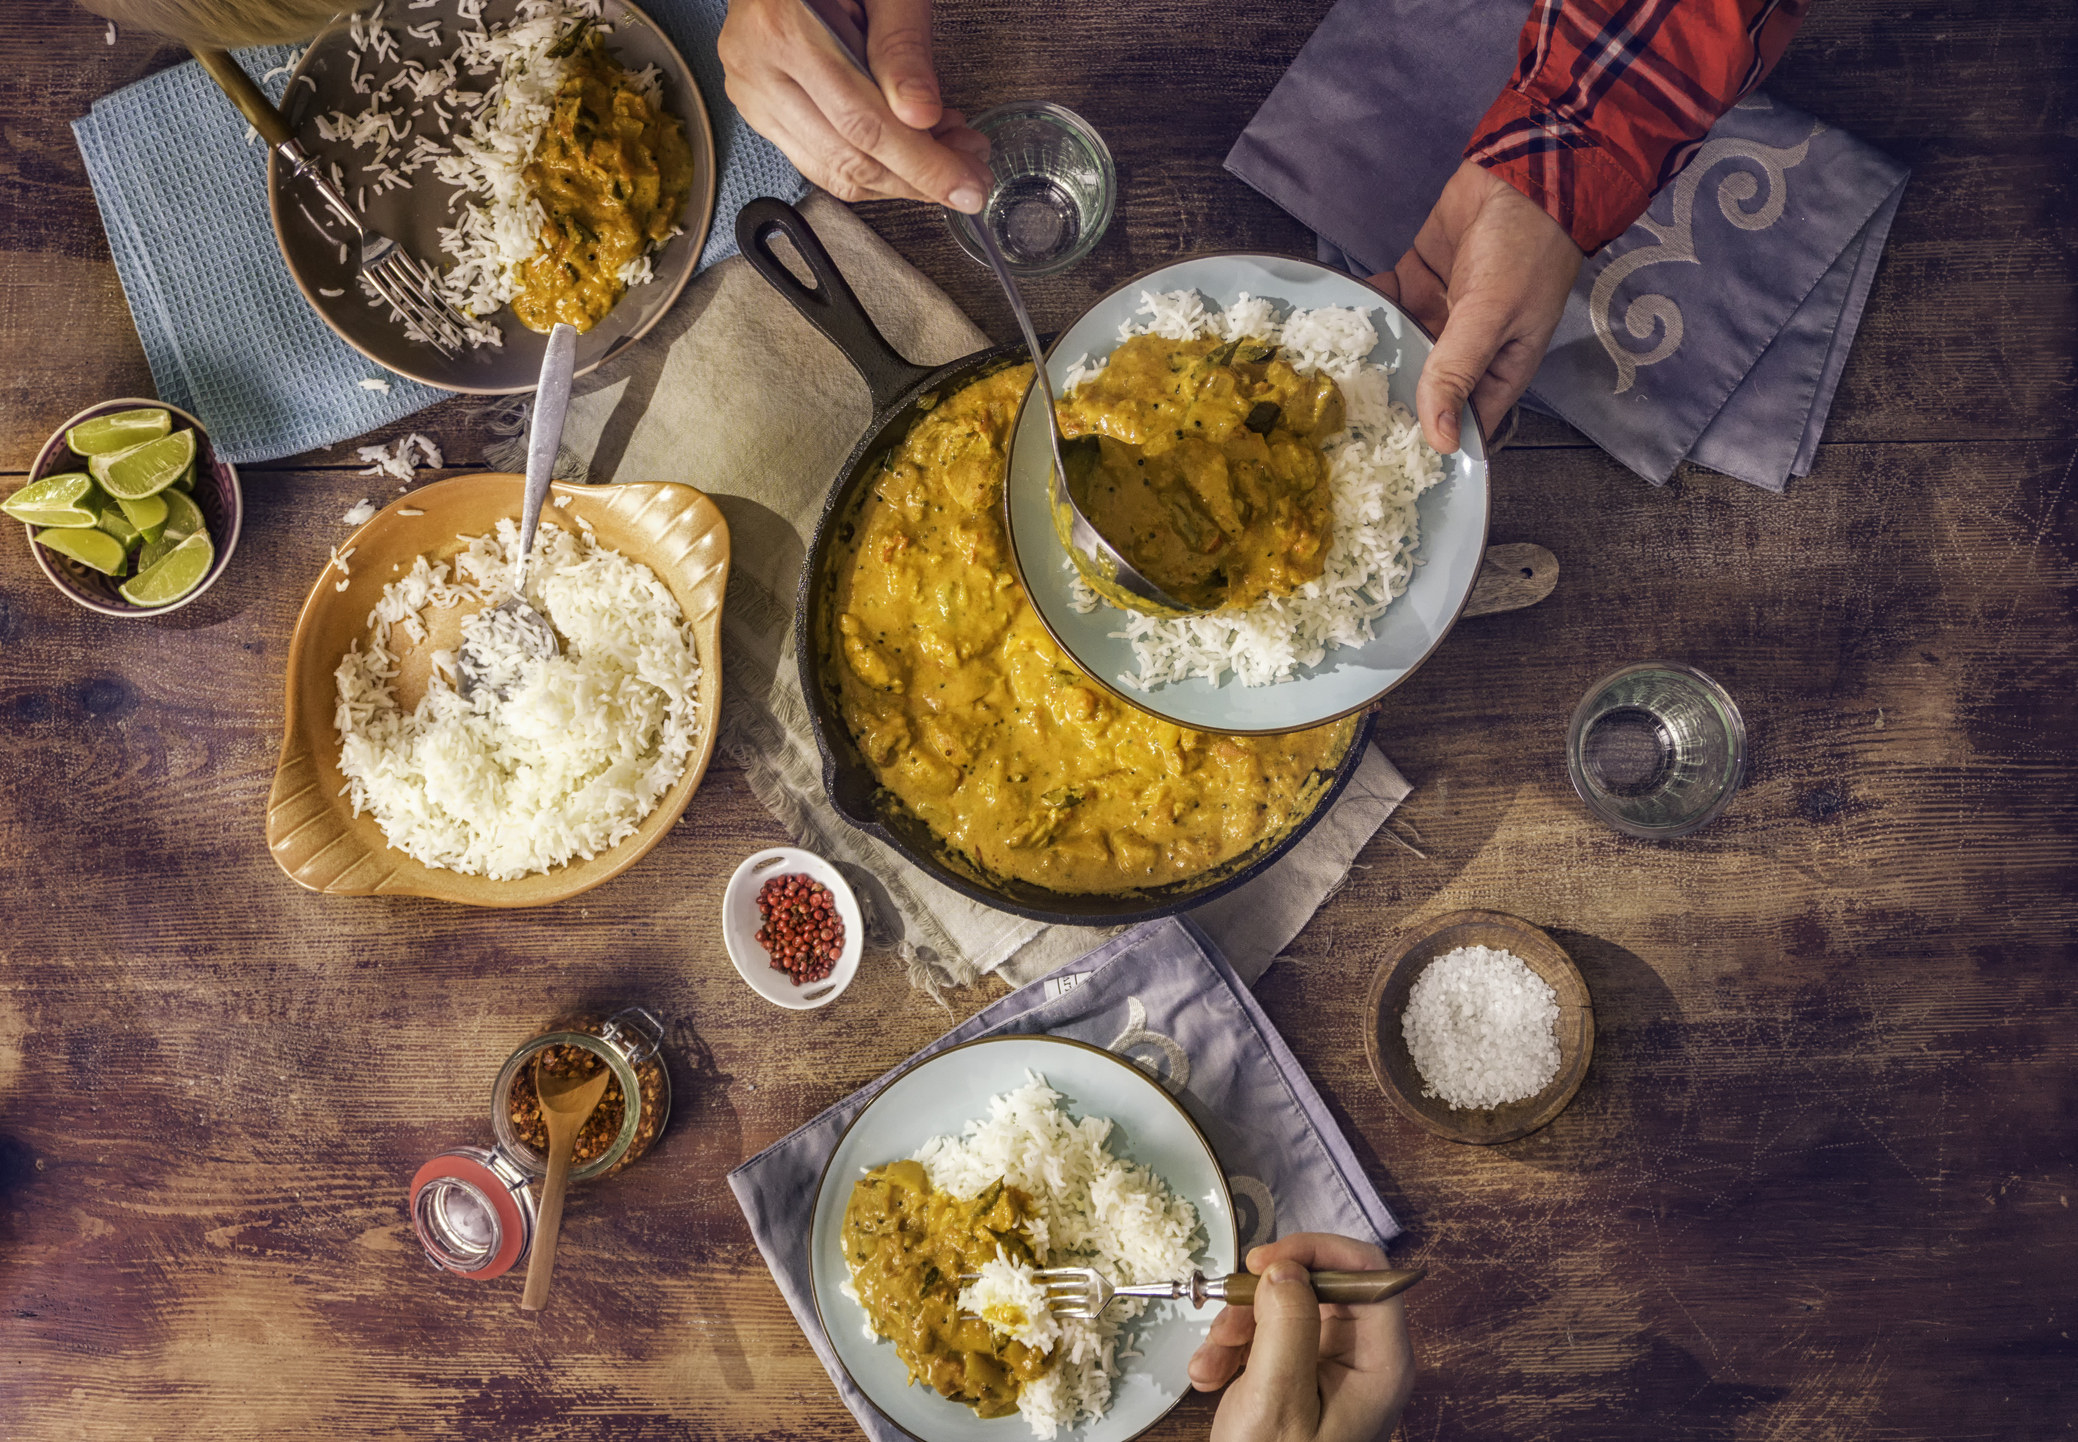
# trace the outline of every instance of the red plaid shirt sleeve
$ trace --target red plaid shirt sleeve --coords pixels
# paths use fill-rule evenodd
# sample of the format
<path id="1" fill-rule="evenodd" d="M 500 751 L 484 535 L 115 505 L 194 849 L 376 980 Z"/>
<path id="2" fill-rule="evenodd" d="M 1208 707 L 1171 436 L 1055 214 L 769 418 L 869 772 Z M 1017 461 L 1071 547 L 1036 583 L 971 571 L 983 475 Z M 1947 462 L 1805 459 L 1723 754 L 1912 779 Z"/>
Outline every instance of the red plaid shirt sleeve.
<path id="1" fill-rule="evenodd" d="M 1590 254 L 1624 232 L 1646 209 L 1654 195 L 1688 163 L 1719 116 L 1764 79 L 1786 47 L 1808 8 L 1809 0 L 1536 0 L 1521 35 L 1515 75 L 1476 128 L 1464 156 L 1496 173 L 1548 212 Z"/>

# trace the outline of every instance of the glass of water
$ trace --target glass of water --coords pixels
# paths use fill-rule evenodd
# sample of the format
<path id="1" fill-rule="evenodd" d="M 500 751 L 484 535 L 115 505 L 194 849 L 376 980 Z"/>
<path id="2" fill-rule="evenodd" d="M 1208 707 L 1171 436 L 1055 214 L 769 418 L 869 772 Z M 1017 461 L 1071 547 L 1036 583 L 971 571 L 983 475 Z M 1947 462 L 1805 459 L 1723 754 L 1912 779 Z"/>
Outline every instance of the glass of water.
<path id="1" fill-rule="evenodd" d="M 979 222 L 990 225 L 1011 271 L 1022 276 L 1049 276 L 1074 266 L 1097 244 L 1113 215 L 1117 185 L 1114 161 L 1102 137 L 1081 117 L 1061 106 L 1043 102 L 1021 102 L 994 107 L 968 122 L 991 141 L 990 165 L 996 183 L 979 217 L 947 211 L 955 239 L 980 264 L 988 262 L 974 229 Z"/>
<path id="2" fill-rule="evenodd" d="M 1672 662 L 1647 662 L 1624 667 L 1595 683 L 1576 709 L 1568 731 L 1568 766 L 1573 787 L 1593 814 L 1624 834 L 1647 839 L 1668 839 L 1690 834 L 1722 813 L 1744 776 L 1746 738 L 1743 717 L 1730 696 L 1714 680 L 1695 668 Z"/>

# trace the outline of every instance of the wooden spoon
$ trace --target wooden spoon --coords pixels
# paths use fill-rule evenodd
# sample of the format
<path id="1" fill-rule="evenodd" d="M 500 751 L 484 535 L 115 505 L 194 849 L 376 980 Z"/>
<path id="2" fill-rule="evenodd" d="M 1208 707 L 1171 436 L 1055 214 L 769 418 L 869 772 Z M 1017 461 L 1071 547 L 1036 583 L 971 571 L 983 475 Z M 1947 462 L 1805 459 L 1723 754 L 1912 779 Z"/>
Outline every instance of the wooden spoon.
<path id="1" fill-rule="evenodd" d="M 539 1203 L 535 1234 L 521 1304 L 523 1310 L 538 1311 L 545 1306 L 556 1252 L 563 1202 L 578 1134 L 599 1103 L 613 1074 L 604 1064 L 594 1075 L 581 1078 L 554 1074 L 544 1069 L 538 1053 L 533 1072 L 541 1116 L 549 1139 L 548 1166 Z"/>

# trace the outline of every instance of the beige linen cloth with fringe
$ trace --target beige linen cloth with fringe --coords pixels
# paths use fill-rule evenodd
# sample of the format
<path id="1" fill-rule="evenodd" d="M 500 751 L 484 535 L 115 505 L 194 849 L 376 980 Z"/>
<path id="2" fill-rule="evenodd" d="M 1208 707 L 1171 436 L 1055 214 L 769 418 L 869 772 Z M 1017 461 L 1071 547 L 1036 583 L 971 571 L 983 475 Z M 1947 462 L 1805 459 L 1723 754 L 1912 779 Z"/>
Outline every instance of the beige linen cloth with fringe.
<path id="1" fill-rule="evenodd" d="M 975 903 L 937 882 L 843 819 L 828 802 L 794 656 L 793 619 L 800 569 L 829 488 L 872 417 L 868 391 L 848 361 L 739 257 L 720 263 L 696 280 L 646 340 L 576 385 L 556 472 L 569 479 L 681 482 L 713 497 L 730 525 L 733 561 L 722 621 L 724 696 L 720 746 L 745 769 L 755 793 L 801 845 L 841 865 L 869 912 L 868 945 L 898 952 L 914 985 L 936 997 L 945 985 L 967 986 L 988 970 L 1020 985 L 1084 954 L 1119 928 L 1046 926 Z M 1332 811 L 1268 872 L 1191 913 L 1252 983 L 1345 879 L 1358 854 L 1411 787 L 1372 746 Z M 841 204 L 817 192 L 802 209 L 892 347 L 920 366 L 947 363 L 991 344 L 948 299 Z M 490 459 L 511 470 L 524 464 L 522 443 Z"/>

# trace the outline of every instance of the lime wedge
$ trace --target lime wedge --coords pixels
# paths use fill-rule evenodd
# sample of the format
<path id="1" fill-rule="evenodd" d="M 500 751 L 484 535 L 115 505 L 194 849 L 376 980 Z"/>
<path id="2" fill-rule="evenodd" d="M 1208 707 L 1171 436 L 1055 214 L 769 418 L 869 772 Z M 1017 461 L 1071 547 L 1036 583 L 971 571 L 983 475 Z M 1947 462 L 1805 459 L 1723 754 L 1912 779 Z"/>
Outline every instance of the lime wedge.
<path id="1" fill-rule="evenodd" d="M 175 537 L 163 536 L 148 540 L 141 547 L 137 562 L 137 573 L 141 574 L 155 565 L 175 548 L 180 543 Z"/>
<path id="2" fill-rule="evenodd" d="M 73 472 L 45 477 L 21 488 L 0 505 L 0 511 L 31 526 L 62 528 L 89 528 L 96 524 L 99 497 L 91 477 L 84 473 Z"/>
<path id="3" fill-rule="evenodd" d="M 162 557 L 118 588 L 123 598 L 140 607 L 154 607 L 169 604 L 194 590 L 208 572 L 214 560 L 214 548 L 206 532 L 198 532 L 181 541 Z"/>
<path id="4" fill-rule="evenodd" d="M 154 494 L 138 499 L 117 498 L 118 505 L 134 526 L 141 530 L 163 526 L 170 512 L 167 503 L 158 495 Z"/>
<path id="5" fill-rule="evenodd" d="M 123 568 L 127 553 L 127 547 L 114 537 L 96 529 L 50 529 L 37 532 L 35 538 L 38 543 L 97 571 L 111 575 L 118 574 Z"/>
<path id="6" fill-rule="evenodd" d="M 177 490 L 168 489 L 157 497 L 168 508 L 163 530 L 165 535 L 176 541 L 207 529 L 206 521 L 198 505 L 187 495 Z"/>
<path id="7" fill-rule="evenodd" d="M 128 551 L 144 541 L 144 534 L 136 527 L 131 524 L 120 508 L 107 504 L 100 509 L 97 529 L 117 540 Z"/>
<path id="8" fill-rule="evenodd" d="M 192 493 L 195 476 L 195 466 L 192 462 L 174 481 L 169 489 L 175 491 Z"/>
<path id="9" fill-rule="evenodd" d="M 119 499 L 135 500 L 154 495 L 170 486 L 195 459 L 196 439 L 192 429 L 173 433 L 111 455 L 96 455 L 89 458 L 89 471 L 111 495 Z"/>
<path id="10" fill-rule="evenodd" d="M 120 452 L 167 435 L 171 426 L 170 412 L 162 408 L 153 407 L 122 411 L 92 418 L 73 427 L 66 434 L 67 445 L 77 454 L 88 457 Z"/>

